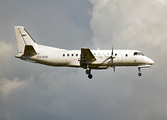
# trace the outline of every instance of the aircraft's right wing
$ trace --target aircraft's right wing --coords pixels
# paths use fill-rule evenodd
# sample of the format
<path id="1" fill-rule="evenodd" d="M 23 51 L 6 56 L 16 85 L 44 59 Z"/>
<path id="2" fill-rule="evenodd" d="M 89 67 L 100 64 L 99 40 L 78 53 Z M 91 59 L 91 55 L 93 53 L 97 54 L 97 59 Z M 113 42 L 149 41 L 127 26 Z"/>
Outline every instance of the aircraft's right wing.
<path id="1" fill-rule="evenodd" d="M 92 53 L 89 48 L 81 48 L 81 61 L 95 61 L 96 59 Z"/>

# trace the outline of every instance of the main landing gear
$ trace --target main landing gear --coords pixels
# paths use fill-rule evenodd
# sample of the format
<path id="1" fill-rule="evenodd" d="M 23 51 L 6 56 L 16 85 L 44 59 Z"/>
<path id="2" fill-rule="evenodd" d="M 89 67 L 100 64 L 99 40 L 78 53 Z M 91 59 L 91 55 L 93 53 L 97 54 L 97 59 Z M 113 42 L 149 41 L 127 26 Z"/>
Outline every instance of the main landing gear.
<path id="1" fill-rule="evenodd" d="M 138 72 L 139 70 L 138 76 L 141 76 L 142 75 L 140 66 L 138 69 Z"/>
<path id="2" fill-rule="evenodd" d="M 91 79 L 92 79 L 93 75 L 91 73 L 91 69 L 89 68 L 87 69 L 86 69 L 85 73 L 88 74 L 88 78 Z"/>

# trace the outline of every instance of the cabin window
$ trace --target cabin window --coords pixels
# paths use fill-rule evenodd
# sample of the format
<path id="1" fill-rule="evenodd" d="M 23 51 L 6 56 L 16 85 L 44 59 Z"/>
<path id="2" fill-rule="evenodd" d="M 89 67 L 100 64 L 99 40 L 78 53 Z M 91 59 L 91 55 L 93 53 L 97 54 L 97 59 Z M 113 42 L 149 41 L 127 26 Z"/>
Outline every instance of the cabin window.
<path id="1" fill-rule="evenodd" d="M 73 54 L 70 55 L 73 56 Z"/>
<path id="2" fill-rule="evenodd" d="M 93 54 L 96 55 L 96 53 Z"/>
<path id="3" fill-rule="evenodd" d="M 127 57 L 128 55 L 129 54 L 124 55 Z"/>
<path id="4" fill-rule="evenodd" d="M 66 55 L 69 56 L 69 54 Z"/>
<path id="5" fill-rule="evenodd" d="M 78 54 L 75 55 L 78 56 Z"/>
<path id="6" fill-rule="evenodd" d="M 63 58 L 65 55 L 66 54 L 63 54 Z"/>
<path id="7" fill-rule="evenodd" d="M 117 56 L 117 53 L 115 53 L 115 56 Z"/>

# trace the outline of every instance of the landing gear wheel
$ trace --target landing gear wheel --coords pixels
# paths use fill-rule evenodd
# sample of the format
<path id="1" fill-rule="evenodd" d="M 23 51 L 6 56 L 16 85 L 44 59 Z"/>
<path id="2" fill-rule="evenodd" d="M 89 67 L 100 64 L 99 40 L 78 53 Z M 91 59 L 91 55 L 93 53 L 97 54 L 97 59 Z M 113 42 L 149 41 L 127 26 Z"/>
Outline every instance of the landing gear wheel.
<path id="1" fill-rule="evenodd" d="M 141 76 L 143 74 L 139 73 L 138 72 L 138 76 Z"/>
<path id="2" fill-rule="evenodd" d="M 90 74 L 90 70 L 86 70 L 85 72 L 86 74 Z"/>
<path id="3" fill-rule="evenodd" d="M 93 76 L 90 74 L 88 76 L 89 79 L 92 79 Z"/>
<path id="4" fill-rule="evenodd" d="M 141 73 L 141 68 L 139 66 L 138 71 L 139 71 L 138 76 L 139 76 L 143 75 Z"/>

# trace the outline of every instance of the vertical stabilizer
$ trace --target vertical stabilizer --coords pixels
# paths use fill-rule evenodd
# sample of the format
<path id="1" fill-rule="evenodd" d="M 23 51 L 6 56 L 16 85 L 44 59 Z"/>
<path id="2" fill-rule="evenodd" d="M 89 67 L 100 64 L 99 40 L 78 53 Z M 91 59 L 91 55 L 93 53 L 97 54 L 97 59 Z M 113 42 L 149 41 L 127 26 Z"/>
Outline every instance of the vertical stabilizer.
<path id="1" fill-rule="evenodd" d="M 22 55 L 29 55 L 26 53 L 32 53 L 33 50 L 33 56 L 35 54 L 36 54 L 37 49 L 38 49 L 37 45 L 33 39 L 26 30 L 23 26 L 15 26 L 14 28 L 15 30 L 16 38 L 19 50 L 19 54 L 15 57 L 20 57 Z M 28 52 L 28 50 L 31 50 L 31 52 Z M 32 54 L 28 54 L 31 55 L 32 55 Z M 28 48 L 30 49 L 27 49 Z"/>

